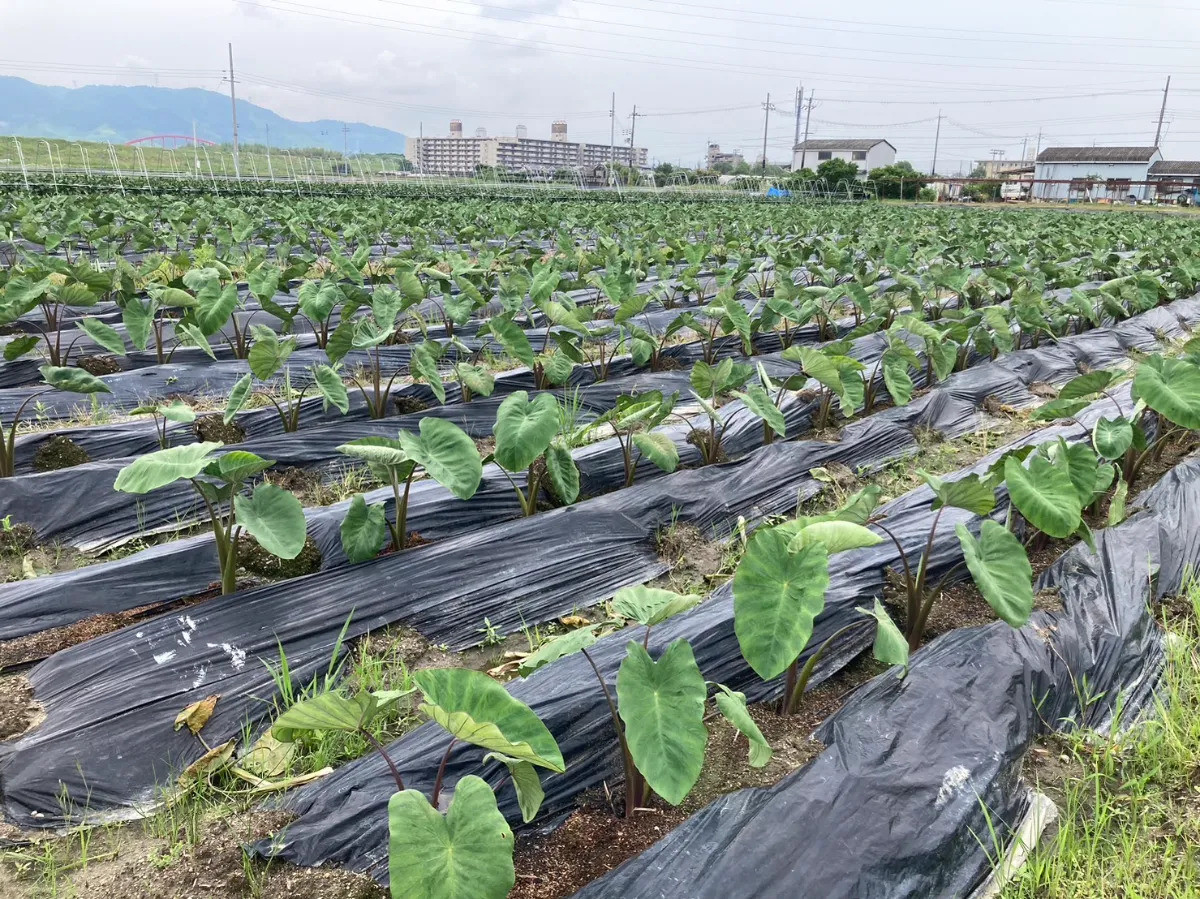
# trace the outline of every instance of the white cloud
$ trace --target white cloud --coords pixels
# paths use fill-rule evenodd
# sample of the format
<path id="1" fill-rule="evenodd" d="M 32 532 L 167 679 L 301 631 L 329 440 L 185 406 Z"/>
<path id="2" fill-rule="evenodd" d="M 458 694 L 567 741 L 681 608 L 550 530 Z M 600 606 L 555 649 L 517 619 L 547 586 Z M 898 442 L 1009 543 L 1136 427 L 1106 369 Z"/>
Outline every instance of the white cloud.
<path id="1" fill-rule="evenodd" d="M 1165 144 L 1167 158 L 1200 158 L 1200 134 L 1186 127 L 1192 89 L 1200 88 L 1189 36 L 1200 23 L 1200 13 L 1171 6 L 1017 2 L 1001 22 L 990 7 L 962 6 L 952 23 L 938 17 L 943 4 L 917 0 L 899 13 L 893 1 L 863 0 L 833 20 L 787 0 L 749 0 L 743 5 L 709 3 L 702 16 L 681 1 L 481 0 L 476 4 L 401 5 L 373 0 L 277 5 L 280 0 L 108 0 L 103 16 L 95 13 L 94 0 L 60 0 L 56 4 L 8 3 L 4 15 L 5 57 L 33 61 L 26 70 L 6 71 L 49 84 L 133 83 L 220 88 L 230 39 L 246 95 L 288 117 L 353 119 L 410 133 L 440 133 L 452 117 L 499 134 L 521 121 L 535 134 L 546 134 L 553 117 L 566 118 L 572 136 L 607 143 L 609 92 L 617 92 L 618 136 L 638 104 L 637 138 L 658 158 L 694 164 L 709 139 L 756 156 L 761 146 L 765 94 L 776 104 L 767 135 L 771 159 L 786 159 L 793 134 L 792 96 L 799 82 L 818 97 L 809 134 L 822 137 L 885 137 L 898 147 L 898 157 L 928 167 L 939 107 L 943 112 L 938 169 L 950 171 L 1001 148 L 1009 159 L 1033 150 L 1040 128 L 1043 143 L 1139 143 L 1151 139 L 1165 72 L 1175 72 L 1168 108 L 1178 122 Z"/>

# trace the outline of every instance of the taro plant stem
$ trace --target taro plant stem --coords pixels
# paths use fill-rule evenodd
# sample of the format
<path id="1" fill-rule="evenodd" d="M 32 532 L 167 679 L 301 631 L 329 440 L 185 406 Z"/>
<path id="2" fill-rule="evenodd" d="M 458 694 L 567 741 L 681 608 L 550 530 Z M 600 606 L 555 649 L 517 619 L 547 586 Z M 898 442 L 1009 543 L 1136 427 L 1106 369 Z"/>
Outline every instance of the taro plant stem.
<path id="1" fill-rule="evenodd" d="M 784 693 L 781 699 L 781 713 L 787 715 L 795 714 L 816 666 L 830 646 L 847 633 L 857 628 L 869 627 L 871 622 L 859 620 L 851 623 L 840 629 L 823 642 L 817 650 L 811 655 L 802 668 L 799 667 L 799 658 L 787 668 Z"/>
<path id="2" fill-rule="evenodd" d="M 641 776 L 633 762 L 632 756 L 628 746 L 624 729 L 617 707 L 606 681 L 588 651 L 584 648 L 581 652 L 588 662 L 599 682 L 605 697 L 619 742 L 621 748 L 625 783 L 625 818 L 632 817 L 638 807 L 642 805 L 646 799 L 644 795 L 645 787 Z"/>
<path id="3" fill-rule="evenodd" d="M 0 427 L 0 477 L 13 477 L 15 470 L 15 442 L 21 416 L 29 403 L 47 391 L 39 391 L 26 399 L 17 410 L 6 434 Z"/>
<path id="4" fill-rule="evenodd" d="M 236 576 L 238 561 L 238 541 L 241 532 L 236 527 L 235 517 L 232 506 L 229 511 L 228 520 L 224 520 L 194 477 L 191 482 L 204 502 L 211 524 L 217 549 L 221 572 L 221 586 L 223 596 L 236 592 Z M 235 490 L 230 493 L 231 498 L 236 492 Z"/>

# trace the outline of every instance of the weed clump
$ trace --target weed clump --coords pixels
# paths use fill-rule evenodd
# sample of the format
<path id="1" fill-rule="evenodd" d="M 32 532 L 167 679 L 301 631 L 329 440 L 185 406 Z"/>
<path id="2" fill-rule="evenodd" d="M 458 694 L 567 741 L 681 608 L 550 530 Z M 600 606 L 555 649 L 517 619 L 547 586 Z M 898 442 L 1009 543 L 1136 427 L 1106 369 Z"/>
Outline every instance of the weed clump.
<path id="1" fill-rule="evenodd" d="M 124 370 L 114 357 L 108 356 L 85 355 L 78 358 L 76 362 L 77 367 L 95 376 L 100 376 L 118 373 Z"/>
<path id="2" fill-rule="evenodd" d="M 728 456 L 720 446 L 718 440 L 710 429 L 694 429 L 687 434 L 686 441 L 700 450 L 703 459 L 706 460 L 705 464 L 723 463 L 728 461 Z"/>
<path id="3" fill-rule="evenodd" d="M 15 523 L 17 524 L 8 523 L 0 529 L 0 552 L 22 553 L 36 545 L 36 530 L 28 524 Z"/>
<path id="4" fill-rule="evenodd" d="M 69 438 L 61 435 L 52 438 L 41 445 L 35 453 L 33 464 L 34 470 L 40 472 L 54 471 L 69 468 L 92 461 L 90 455 L 81 447 Z"/>
<path id="5" fill-rule="evenodd" d="M 424 411 L 429 408 L 429 405 L 417 397 L 408 395 L 399 395 L 394 398 L 394 402 L 397 409 L 398 414 L 409 414 Z"/>
<path id="6" fill-rule="evenodd" d="M 198 417 L 192 426 L 197 438 L 201 441 L 222 443 L 226 445 L 239 444 L 245 441 L 247 434 L 244 428 L 236 421 L 225 424 L 222 414 L 212 414 Z"/>
<path id="7" fill-rule="evenodd" d="M 323 557 L 319 549 L 311 537 L 307 537 L 300 553 L 294 559 L 282 559 L 265 550 L 251 535 L 243 534 L 239 540 L 238 551 L 238 562 L 246 572 L 273 580 L 281 580 L 310 574 L 320 570 Z"/>

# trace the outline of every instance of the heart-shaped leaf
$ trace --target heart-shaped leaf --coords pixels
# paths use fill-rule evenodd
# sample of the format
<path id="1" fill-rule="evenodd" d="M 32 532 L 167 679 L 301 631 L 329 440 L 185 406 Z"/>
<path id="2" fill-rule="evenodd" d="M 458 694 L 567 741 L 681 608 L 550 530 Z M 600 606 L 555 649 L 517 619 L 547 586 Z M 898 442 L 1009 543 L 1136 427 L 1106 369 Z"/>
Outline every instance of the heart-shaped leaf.
<path id="1" fill-rule="evenodd" d="M 704 596 L 693 594 L 683 595 L 667 590 L 639 585 L 621 589 L 614 596 L 612 600 L 613 611 L 623 618 L 632 620 L 646 626 L 651 626 L 664 622 L 675 615 L 694 607 L 703 600 Z"/>
<path id="2" fill-rule="evenodd" d="M 461 740 L 562 773 L 565 767 L 558 745 L 544 724 L 527 705 L 514 697 L 498 682 L 479 671 L 459 668 L 422 669 L 413 675 L 426 700 L 423 710 Z"/>
<path id="3" fill-rule="evenodd" d="M 964 560 L 979 590 L 1001 619 L 1015 627 L 1020 627 L 1027 623 L 1033 607 L 1032 568 L 1021 542 L 1004 526 L 986 518 L 981 525 L 980 537 L 977 541 L 962 522 L 956 525 L 956 530 L 964 555 Z"/>
<path id="4" fill-rule="evenodd" d="M 515 472 L 527 469 L 537 457 L 544 453 L 558 430 L 560 424 L 558 403 L 554 396 L 545 393 L 537 395 L 531 402 L 526 391 L 517 391 L 506 397 L 499 407 L 494 432 L 496 444 L 495 461 L 508 471 Z"/>
<path id="5" fill-rule="evenodd" d="M 887 612 L 880 600 L 876 597 L 873 609 L 855 607 L 857 611 L 876 620 L 876 634 L 873 644 L 873 654 L 876 659 L 886 665 L 900 665 L 907 669 L 909 658 L 909 650 L 908 641 Z"/>
<path id="6" fill-rule="evenodd" d="M 733 580 L 735 631 L 743 656 L 754 671 L 766 681 L 775 678 L 797 659 L 811 637 L 814 617 L 823 609 L 829 581 L 828 554 L 822 544 L 814 542 L 792 552 L 787 551 L 791 538 L 785 528 L 769 528 L 756 531 L 750 539 Z"/>
<path id="7" fill-rule="evenodd" d="M 137 494 L 144 494 L 182 479 L 191 479 L 197 477 L 211 461 L 211 453 L 224 445 L 217 442 L 203 442 L 173 447 L 141 456 L 120 471 L 114 483 L 114 488 L 120 491 Z"/>
<path id="8" fill-rule="evenodd" d="M 407 458 L 422 466 L 430 476 L 460 499 L 468 499 L 474 495 L 482 479 L 482 463 L 476 444 L 461 428 L 449 421 L 426 416 L 419 422 L 419 436 L 403 430 L 399 435 L 399 445 Z"/>
<path id="9" fill-rule="evenodd" d="M 1016 457 L 1008 456 L 1004 465 L 1005 482 L 1013 504 L 1032 525 L 1052 537 L 1065 538 L 1073 533 L 1081 519 L 1083 505 L 1067 470 L 1051 463 L 1043 454 L 1033 452 L 1029 457 L 1029 468 L 1024 467 Z"/>
<path id="10" fill-rule="evenodd" d="M 392 896 L 428 899 L 504 899 L 515 884 L 512 831 L 498 808 L 493 790 L 479 777 L 467 774 L 457 782 L 447 814 L 443 817 L 418 790 L 406 790 L 395 793 L 388 802 L 390 891 Z"/>
<path id="11" fill-rule="evenodd" d="M 249 532 L 266 551 L 281 559 L 292 559 L 299 555 L 305 544 L 306 524 L 302 506 L 298 498 L 284 488 L 271 484 L 259 484 L 251 495 L 239 494 L 233 498 L 237 524 Z"/>
<path id="12" fill-rule="evenodd" d="M 618 712 L 624 725 L 627 744 L 635 766 L 652 789 L 673 806 L 681 803 L 698 779 L 703 765 L 708 733 L 703 721 L 707 688 L 687 640 L 679 639 L 671 644 L 658 661 L 653 660 L 640 643 L 631 641 L 617 676 Z"/>
<path id="13" fill-rule="evenodd" d="M 124 341 L 118 332 L 111 326 L 95 318 L 87 317 L 77 321 L 77 326 L 97 344 L 108 351 L 121 356 L 127 355 Z"/>
<path id="14" fill-rule="evenodd" d="M 39 370 L 46 383 L 58 389 L 71 392 L 84 394 L 103 393 L 111 393 L 109 386 L 99 379 L 82 369 L 71 367 L 59 367 L 48 365 L 42 365 Z"/>
<path id="15" fill-rule="evenodd" d="M 347 514 L 340 527 L 341 546 L 350 562 L 357 563 L 369 560 L 376 556 L 388 538 L 388 532 L 385 509 L 382 503 L 368 505 L 363 495 L 356 495 L 351 501 Z"/>
<path id="16" fill-rule="evenodd" d="M 1093 444 L 1098 454 L 1106 460 L 1115 460 L 1122 457 L 1133 443 L 1134 435 L 1132 423 L 1124 418 L 1100 418 L 1093 429 Z"/>

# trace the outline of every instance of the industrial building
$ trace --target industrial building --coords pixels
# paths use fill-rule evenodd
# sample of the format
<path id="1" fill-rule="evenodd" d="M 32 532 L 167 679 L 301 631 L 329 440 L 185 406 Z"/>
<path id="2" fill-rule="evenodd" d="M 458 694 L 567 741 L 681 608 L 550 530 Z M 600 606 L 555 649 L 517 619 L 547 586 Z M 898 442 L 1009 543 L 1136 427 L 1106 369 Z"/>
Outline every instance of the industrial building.
<path id="1" fill-rule="evenodd" d="M 1151 168 L 1162 162 L 1161 152 L 1155 147 L 1051 147 L 1044 150 L 1036 157 L 1034 199 L 1054 201 L 1150 199 L 1155 195 L 1149 184 Z"/>
<path id="2" fill-rule="evenodd" d="M 975 163 L 975 169 L 979 172 L 979 176 L 988 179 L 1002 179 L 1013 173 L 1024 173 L 1025 169 L 1033 170 L 1033 160 L 1019 159 L 1012 159 L 1008 160 L 995 158 L 984 160 L 980 160 Z"/>
<path id="3" fill-rule="evenodd" d="M 1194 203 L 1200 186 L 1200 161 L 1170 161 L 1164 160 L 1153 163 L 1149 168 L 1148 177 L 1154 184 L 1156 195 L 1161 199 L 1175 201 L 1185 200 L 1189 203 Z"/>
<path id="4" fill-rule="evenodd" d="M 795 144 L 793 155 L 793 172 L 805 168 L 815 169 L 823 162 L 833 159 L 838 159 L 855 163 L 863 175 L 871 170 L 893 164 L 896 157 L 896 148 L 885 139 L 811 139 Z"/>
<path id="5" fill-rule="evenodd" d="M 565 169 L 590 171 L 615 159 L 617 163 L 628 166 L 647 167 L 647 148 L 568 141 L 567 124 L 561 121 L 553 122 L 549 139 L 529 138 L 526 126 L 518 125 L 514 136 L 489 137 L 479 129 L 474 137 L 464 137 L 461 121 L 453 120 L 448 136 L 407 138 L 406 156 L 417 168 L 418 172 L 426 174 L 473 175 L 479 167 L 492 167 L 512 172 L 529 172 L 550 173 Z"/>

